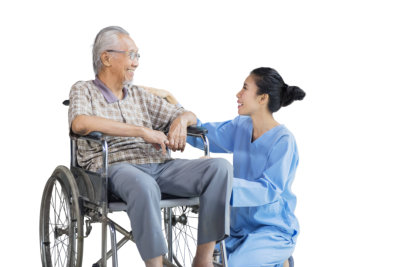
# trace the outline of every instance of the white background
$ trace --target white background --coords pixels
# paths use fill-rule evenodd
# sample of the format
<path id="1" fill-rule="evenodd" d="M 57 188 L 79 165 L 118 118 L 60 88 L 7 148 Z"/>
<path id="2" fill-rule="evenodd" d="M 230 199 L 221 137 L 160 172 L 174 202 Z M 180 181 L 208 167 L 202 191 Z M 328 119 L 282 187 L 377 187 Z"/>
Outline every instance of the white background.
<path id="1" fill-rule="evenodd" d="M 277 69 L 288 84 L 301 86 L 308 94 L 305 99 L 279 111 L 275 117 L 295 134 L 300 152 L 300 163 L 293 188 L 298 198 L 297 215 L 302 227 L 295 253 L 296 266 L 399 266 L 398 257 L 400 232 L 399 155 L 399 75 L 400 65 L 399 10 L 394 1 L 346 1 L 62 1 L 3 1 L 0 5 L 1 140 L 1 241 L 2 245 L 0 266 L 40 266 L 39 235 L 39 213 L 42 189 L 56 165 L 69 165 L 69 148 L 67 110 L 61 103 L 68 95 L 71 86 L 75 81 L 93 79 L 91 60 L 91 46 L 98 31 L 105 26 L 118 25 L 128 30 L 138 46 L 142 57 L 135 75 L 135 83 L 167 89 L 173 92 L 185 107 L 192 110 L 204 121 L 219 121 L 235 118 L 237 110 L 235 95 L 250 71 L 256 67 L 267 66 Z M 99 226 L 85 242 L 84 266 L 89 266 L 100 257 Z M 133 244 L 122 249 L 120 266 L 143 266 Z M 121 216 L 122 225 L 130 226 L 126 216 Z"/>

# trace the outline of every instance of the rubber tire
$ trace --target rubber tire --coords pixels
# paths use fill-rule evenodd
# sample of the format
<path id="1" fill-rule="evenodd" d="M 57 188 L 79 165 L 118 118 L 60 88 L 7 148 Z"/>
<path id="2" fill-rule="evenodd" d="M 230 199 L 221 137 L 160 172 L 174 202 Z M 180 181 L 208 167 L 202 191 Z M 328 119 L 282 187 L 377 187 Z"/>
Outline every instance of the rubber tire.
<path id="1" fill-rule="evenodd" d="M 79 191 L 74 177 L 68 168 L 64 166 L 58 166 L 48 180 L 45 186 L 42 197 L 40 213 L 40 244 L 42 263 L 43 267 L 55 267 L 59 266 L 78 267 L 82 267 L 83 245 L 83 215 L 80 208 L 79 201 Z M 63 250 L 58 250 L 60 244 Z M 54 215 L 54 225 L 52 221 Z M 61 221 L 62 226 L 59 227 Z M 65 254 L 63 257 L 61 254 Z"/>

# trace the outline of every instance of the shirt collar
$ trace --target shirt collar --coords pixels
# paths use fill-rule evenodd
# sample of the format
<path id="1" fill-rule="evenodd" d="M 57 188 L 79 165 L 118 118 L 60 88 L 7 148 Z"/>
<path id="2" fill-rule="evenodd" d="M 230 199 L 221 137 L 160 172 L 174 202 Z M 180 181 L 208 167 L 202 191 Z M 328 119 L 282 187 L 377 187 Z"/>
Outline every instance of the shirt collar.
<path id="1" fill-rule="evenodd" d="M 98 88 L 108 103 L 114 103 L 119 101 L 119 100 L 105 84 L 96 76 L 96 78 L 93 82 Z M 124 86 L 123 88 L 123 99 L 125 99 L 127 95 L 127 90 Z"/>

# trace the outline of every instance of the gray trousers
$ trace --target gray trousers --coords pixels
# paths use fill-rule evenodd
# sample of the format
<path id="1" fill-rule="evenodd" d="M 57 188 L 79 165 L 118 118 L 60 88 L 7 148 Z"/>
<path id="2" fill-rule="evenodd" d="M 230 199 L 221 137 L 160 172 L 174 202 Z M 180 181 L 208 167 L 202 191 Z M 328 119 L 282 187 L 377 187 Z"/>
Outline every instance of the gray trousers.
<path id="1" fill-rule="evenodd" d="M 144 164 L 136 165 L 128 163 L 122 163 L 114 164 L 109 167 L 109 178 L 110 190 L 127 204 L 127 212 L 130 219 L 133 235 L 140 254 L 144 261 L 167 253 L 167 246 L 162 231 L 160 206 L 161 192 L 182 197 L 200 197 L 198 232 L 198 244 L 221 240 L 229 234 L 229 204 L 232 186 L 233 167 L 227 160 L 219 158 L 197 159 L 193 160 L 177 159 L 160 164 Z"/>

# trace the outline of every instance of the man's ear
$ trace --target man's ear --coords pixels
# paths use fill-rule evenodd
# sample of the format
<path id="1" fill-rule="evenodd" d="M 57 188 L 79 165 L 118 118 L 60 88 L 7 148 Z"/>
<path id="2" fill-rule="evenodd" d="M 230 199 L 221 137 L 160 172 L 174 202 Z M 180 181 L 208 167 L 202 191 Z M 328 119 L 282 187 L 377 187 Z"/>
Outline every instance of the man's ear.
<path id="1" fill-rule="evenodd" d="M 105 51 L 101 54 L 100 60 L 101 59 L 103 65 L 108 67 L 111 66 L 110 58 L 111 60 L 110 54 Z"/>

